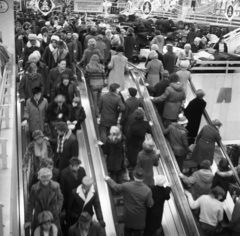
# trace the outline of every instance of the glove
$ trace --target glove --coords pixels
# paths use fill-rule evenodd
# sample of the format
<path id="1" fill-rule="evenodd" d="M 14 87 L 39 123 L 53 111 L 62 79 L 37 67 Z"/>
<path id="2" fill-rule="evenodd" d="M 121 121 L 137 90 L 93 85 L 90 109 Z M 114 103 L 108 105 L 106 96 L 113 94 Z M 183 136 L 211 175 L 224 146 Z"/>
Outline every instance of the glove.
<path id="1" fill-rule="evenodd" d="M 76 125 L 77 123 L 76 119 L 75 121 L 71 122 Z"/>
<path id="2" fill-rule="evenodd" d="M 109 180 L 111 178 L 108 176 L 106 176 L 104 177 L 105 181 Z"/>
<path id="3" fill-rule="evenodd" d="M 97 124 L 100 124 L 100 118 L 97 118 Z"/>
<path id="4" fill-rule="evenodd" d="M 64 116 L 63 115 L 61 112 L 58 116 L 59 120 L 60 119 Z"/>
<path id="5" fill-rule="evenodd" d="M 20 103 L 25 102 L 25 99 L 21 98 L 23 99 L 20 99 Z"/>
<path id="6" fill-rule="evenodd" d="M 105 222 L 102 220 L 99 221 L 99 222 L 102 227 L 105 228 L 106 226 Z"/>
<path id="7" fill-rule="evenodd" d="M 150 96 L 150 98 L 149 96 L 150 100 L 152 100 L 153 102 L 154 98 L 155 97 Z"/>
<path id="8" fill-rule="evenodd" d="M 21 124 L 22 126 L 26 126 L 28 122 L 26 121 L 28 120 L 24 120 Z"/>

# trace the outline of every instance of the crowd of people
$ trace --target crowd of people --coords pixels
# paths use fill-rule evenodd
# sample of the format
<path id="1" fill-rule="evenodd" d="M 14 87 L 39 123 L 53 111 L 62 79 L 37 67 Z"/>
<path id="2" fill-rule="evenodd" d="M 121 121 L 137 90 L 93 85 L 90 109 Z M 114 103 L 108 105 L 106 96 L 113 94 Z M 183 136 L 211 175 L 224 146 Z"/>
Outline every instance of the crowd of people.
<path id="1" fill-rule="evenodd" d="M 132 60 L 137 41 L 133 30 L 130 26 L 127 31 L 118 27 L 114 30 L 106 29 L 97 26 L 88 26 L 83 18 L 75 16 L 71 17 L 58 13 L 49 17 L 25 15 L 17 15 L 15 32 L 17 61 L 23 70 L 18 88 L 20 101 L 24 106 L 22 125 L 28 130 L 31 139 L 23 159 L 23 173 L 27 172 L 29 193 L 25 228 L 31 226 L 31 234 L 35 236 L 47 235 L 51 236 L 62 235 L 76 236 L 89 235 L 105 235 L 105 225 L 97 190 L 93 178 L 87 176 L 79 158 L 78 132 L 83 121 L 87 118 L 80 97 L 81 74 L 79 67 L 83 70 L 92 98 L 102 144 L 109 176 L 104 177 L 115 195 L 122 194 L 124 201 L 124 236 L 140 236 L 144 232 L 145 236 L 155 236 L 161 225 L 164 201 L 170 199 L 171 185 L 163 175 L 153 175 L 153 167 L 158 166 L 161 150 L 157 150 L 152 140 L 145 140 L 146 134 L 152 134 L 151 124 L 146 120 L 142 99 L 137 97 L 138 89 L 131 87 L 127 89 L 124 82 L 129 69 L 128 62 Z M 199 38 L 188 34 L 186 43 L 179 57 L 173 52 L 173 44 L 167 44 L 167 53 L 163 54 L 164 39 L 158 31 L 156 36 L 153 40 L 146 64 L 146 86 L 164 122 L 164 133 L 170 142 L 180 170 L 179 177 L 190 187 L 190 192 L 186 191 L 191 209 L 201 209 L 199 217 L 203 230 L 209 235 L 213 235 L 218 225 L 223 219 L 223 200 L 229 190 L 229 182 L 236 182 L 225 160 L 220 160 L 218 173 L 214 176 L 210 170 L 214 157 L 215 143 L 221 140 L 219 129 L 222 125 L 219 120 L 213 120 L 211 124 L 205 125 L 198 134 L 201 118 L 207 103 L 203 100 L 205 92 L 197 89 L 196 97 L 185 107 L 186 95 L 191 74 L 188 70 L 193 59 L 193 53 L 201 50 Z M 239 207 L 240 202 L 237 201 L 232 219 L 229 225 L 233 235 L 240 234 Z M 187 175 L 182 174 L 185 163 L 189 157 L 195 164 Z M 226 46 L 220 38 L 217 50 L 225 50 Z M 128 98 L 124 101 L 121 91 L 128 89 Z M 95 211 L 98 222 L 92 219 Z M 104 87 L 108 87 L 108 92 L 102 93 Z M 176 72 L 176 65 L 181 69 Z"/>

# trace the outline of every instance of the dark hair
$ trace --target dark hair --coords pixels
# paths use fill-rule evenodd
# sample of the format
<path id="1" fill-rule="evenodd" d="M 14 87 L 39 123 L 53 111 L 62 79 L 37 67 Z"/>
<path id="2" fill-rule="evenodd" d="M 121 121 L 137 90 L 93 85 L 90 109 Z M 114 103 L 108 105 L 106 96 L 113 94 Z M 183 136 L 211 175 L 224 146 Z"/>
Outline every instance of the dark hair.
<path id="1" fill-rule="evenodd" d="M 116 31 L 117 33 L 121 33 L 121 29 L 118 27 L 117 26 Z"/>
<path id="2" fill-rule="evenodd" d="M 37 68 L 37 65 L 34 63 L 32 63 L 28 66 L 27 71 L 28 72 L 31 74 L 33 71 L 33 67 Z"/>
<path id="3" fill-rule="evenodd" d="M 209 160 L 203 160 L 200 165 L 200 168 L 203 169 L 210 169 L 211 163 Z"/>
<path id="4" fill-rule="evenodd" d="M 175 83 L 179 81 L 179 77 L 176 73 L 172 73 L 171 75 L 170 73 L 169 79 L 170 83 Z"/>
<path id="5" fill-rule="evenodd" d="M 61 76 L 61 81 L 65 80 L 69 80 L 70 81 L 69 75 L 68 74 L 64 74 L 64 72 Z"/>
<path id="6" fill-rule="evenodd" d="M 120 52 L 124 53 L 125 51 L 125 50 L 124 46 L 120 45 L 118 45 L 116 49 L 116 52 Z"/>
<path id="7" fill-rule="evenodd" d="M 228 171 L 229 169 L 229 163 L 227 159 L 226 158 L 222 158 L 219 163 L 218 167 L 220 171 Z"/>
<path id="8" fill-rule="evenodd" d="M 216 186 L 216 187 L 212 189 L 210 193 L 217 199 L 219 196 L 220 195 L 223 197 L 225 197 L 226 193 L 225 192 L 220 186 Z"/>
<path id="9" fill-rule="evenodd" d="M 119 84 L 115 83 L 114 83 L 110 85 L 109 90 L 111 92 L 116 92 L 116 90 L 121 86 Z"/>
<path id="10" fill-rule="evenodd" d="M 65 61 L 67 64 L 67 60 L 65 59 L 59 59 L 58 62 L 59 65 L 62 61 Z"/>
<path id="11" fill-rule="evenodd" d="M 160 35 L 162 33 L 158 30 L 156 30 L 155 33 L 155 35 Z"/>

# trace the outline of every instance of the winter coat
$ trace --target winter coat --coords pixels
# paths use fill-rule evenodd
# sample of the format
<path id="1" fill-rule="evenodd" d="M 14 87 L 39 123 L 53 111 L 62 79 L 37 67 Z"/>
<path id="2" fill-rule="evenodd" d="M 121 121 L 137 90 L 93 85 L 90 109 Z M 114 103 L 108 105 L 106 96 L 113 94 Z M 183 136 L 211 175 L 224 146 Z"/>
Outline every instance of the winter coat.
<path id="1" fill-rule="evenodd" d="M 80 97 L 80 93 L 76 86 L 74 82 L 70 81 L 69 82 L 68 86 L 65 86 L 61 81 L 55 88 L 55 92 L 54 99 L 57 95 L 61 94 L 64 95 L 66 99 L 66 103 L 71 104 L 75 96 L 76 97 Z M 64 88 L 68 87 L 67 88 L 67 89 Z M 66 89 L 66 93 L 65 91 Z"/>
<path id="2" fill-rule="evenodd" d="M 208 195 L 210 192 L 212 185 L 213 178 L 214 176 L 211 170 L 201 169 L 192 174 L 192 176 L 188 177 L 185 176 L 182 178 L 183 182 L 191 186 L 190 191 L 192 195 L 194 200 L 195 200 L 201 196 L 204 195 Z"/>
<path id="3" fill-rule="evenodd" d="M 51 42 L 51 39 L 48 35 L 47 38 L 46 43 L 43 39 L 42 44 L 42 46 L 44 50 L 48 47 Z"/>
<path id="4" fill-rule="evenodd" d="M 224 43 L 224 52 L 227 53 L 228 53 L 228 47 L 226 43 Z M 218 51 L 219 51 L 219 43 L 215 44 L 216 45 L 212 48 L 215 49 Z"/>
<path id="5" fill-rule="evenodd" d="M 106 54 L 106 44 L 101 40 L 97 40 L 96 46 L 96 50 L 97 48 L 100 52 L 103 59 L 103 64 L 106 60 L 106 58 L 108 54 Z"/>
<path id="6" fill-rule="evenodd" d="M 163 54 L 162 54 L 158 51 L 156 51 L 158 55 L 158 60 L 162 62 L 164 69 L 165 67 L 165 62 Z M 147 66 L 148 62 L 152 61 L 151 60 L 148 56 L 146 63 L 145 64 L 145 68 Z"/>
<path id="7" fill-rule="evenodd" d="M 240 199 L 236 201 L 234 209 L 233 208 L 232 218 L 228 225 L 228 229 L 229 227 L 233 232 L 237 232 L 240 233 Z"/>
<path id="8" fill-rule="evenodd" d="M 44 94 L 45 86 L 44 87 L 44 82 L 42 76 L 38 73 L 32 76 L 30 74 L 26 73 L 22 76 L 22 78 L 20 82 L 18 90 L 20 98 L 20 99 L 24 99 L 26 100 L 33 97 L 32 90 L 35 87 L 41 87 L 42 94 Z"/>
<path id="9" fill-rule="evenodd" d="M 147 186 L 142 182 L 130 181 L 132 182 L 126 182 L 122 184 L 116 184 L 112 179 L 108 179 L 107 181 L 111 188 L 118 192 L 121 192 L 123 196 L 124 209 L 123 212 L 123 219 L 124 225 L 128 228 L 140 230 L 145 228 L 145 223 L 146 217 L 147 207 L 151 207 L 153 204 L 152 193 L 149 187 Z"/>
<path id="10" fill-rule="evenodd" d="M 93 39 L 97 40 L 97 35 L 89 34 L 85 36 L 83 47 L 84 50 L 88 48 L 88 43 L 89 39 Z"/>
<path id="11" fill-rule="evenodd" d="M 33 53 L 35 51 L 39 51 L 42 56 L 44 51 L 44 50 L 39 41 L 37 39 L 36 41 L 36 45 L 34 46 L 33 47 L 30 41 L 27 42 L 27 43 L 25 47 L 24 46 L 23 57 L 23 66 L 25 66 L 25 65 L 28 60 L 29 55 Z"/>
<path id="12" fill-rule="evenodd" d="M 127 155 L 129 162 L 130 166 L 134 168 L 136 166 L 137 162 L 137 158 L 139 153 L 142 149 L 142 143 L 144 142 L 146 133 L 151 133 L 151 128 L 148 121 L 140 120 L 134 120 L 129 127 L 127 138 Z"/>
<path id="13" fill-rule="evenodd" d="M 103 217 L 100 203 L 98 195 L 96 188 L 95 188 L 93 184 L 89 190 L 87 197 L 86 198 L 82 188 L 82 184 L 81 184 L 71 191 L 71 193 L 67 210 L 67 217 L 68 221 L 72 226 L 71 218 L 73 218 L 78 219 L 81 213 L 84 212 L 88 212 L 92 217 L 94 214 L 95 210 L 96 214 L 98 221 L 103 221 Z M 94 206 L 94 210 L 93 212 L 93 208 Z"/>
<path id="14" fill-rule="evenodd" d="M 108 157 L 106 158 L 107 170 L 110 172 L 117 172 L 123 169 L 123 165 L 125 153 L 125 137 L 122 136 L 120 140 L 112 140 L 109 136 L 106 141 L 106 142 L 103 146 L 103 150 L 104 154 Z"/>
<path id="15" fill-rule="evenodd" d="M 84 108 L 80 105 L 81 106 L 73 107 L 71 105 L 70 112 L 70 117 L 69 121 L 74 122 L 72 121 L 77 121 L 77 125 L 76 123 L 75 128 L 74 130 L 80 130 L 81 128 L 81 124 L 86 118 L 86 116 Z"/>
<path id="16" fill-rule="evenodd" d="M 196 32 L 190 31 L 189 31 L 186 38 L 186 43 L 189 43 L 190 44 L 194 42 L 194 40 L 197 36 Z"/>
<path id="17" fill-rule="evenodd" d="M 149 186 L 149 187 L 154 185 L 153 172 L 153 166 L 158 166 L 159 156 L 159 154 L 156 154 L 155 150 L 148 151 L 144 150 L 141 150 L 138 155 L 136 169 L 140 167 L 144 170 L 145 174 L 144 181 L 145 184 Z"/>
<path id="18" fill-rule="evenodd" d="M 107 57 L 109 54 L 111 47 L 111 40 L 105 36 L 103 36 L 103 42 L 105 43 L 106 47 L 106 56 L 105 60 L 106 62 Z"/>
<path id="19" fill-rule="evenodd" d="M 196 142 L 196 146 L 192 154 L 192 160 L 196 162 L 199 166 L 203 160 L 209 160 L 211 163 L 212 165 L 213 161 L 215 148 L 215 142 L 217 142 L 221 140 L 221 135 L 220 137 L 219 131 L 216 127 L 209 125 L 205 125 L 201 130 L 197 137 Z"/>
<path id="20" fill-rule="evenodd" d="M 178 118 L 178 116 L 181 111 L 182 102 L 184 101 L 186 97 L 184 92 L 183 89 L 183 84 L 179 82 L 175 83 L 170 83 L 170 86 L 166 88 L 164 94 L 159 97 L 154 98 L 154 100 L 156 103 L 165 101 L 164 109 L 163 113 L 163 117 L 166 119 L 171 120 L 177 120 Z"/>
<path id="21" fill-rule="evenodd" d="M 125 57 L 126 56 L 129 61 L 133 60 L 132 59 L 134 48 L 136 44 L 136 40 L 133 34 L 128 34 L 124 39 Z"/>
<path id="22" fill-rule="evenodd" d="M 201 120 L 204 110 L 206 106 L 206 102 L 203 99 L 199 98 L 194 98 L 193 100 L 189 102 L 188 106 L 186 108 L 185 107 L 184 114 L 188 120 L 188 124 L 187 124 L 186 128 L 188 131 L 189 138 L 190 137 L 194 138 L 196 137 L 200 126 Z"/>
<path id="23" fill-rule="evenodd" d="M 67 213 L 67 209 L 69 202 L 69 201 L 72 196 L 72 190 L 76 188 L 80 185 L 82 184 L 82 180 L 86 175 L 86 173 L 83 167 L 80 167 L 78 170 L 77 180 L 74 176 L 69 166 L 67 167 L 61 171 L 59 179 L 59 181 L 62 193 L 64 198 L 64 202 L 63 206 Z"/>
<path id="24" fill-rule="evenodd" d="M 159 49 L 158 51 L 162 54 L 163 54 L 164 39 L 165 38 L 161 35 L 158 35 L 154 37 L 150 44 L 150 48 L 152 45 L 153 44 L 157 44 Z"/>
<path id="25" fill-rule="evenodd" d="M 72 61 L 77 61 L 78 55 L 78 45 L 77 41 L 71 40 L 71 41 L 67 43 L 68 50 L 70 55 L 70 57 Z"/>
<path id="26" fill-rule="evenodd" d="M 150 84 L 149 85 L 153 87 L 154 86 L 160 81 L 161 73 L 163 73 L 164 70 L 162 62 L 157 59 L 153 59 L 149 62 L 148 63 L 146 68 L 147 78 L 146 82 Z"/>
<path id="27" fill-rule="evenodd" d="M 170 199 L 170 195 L 171 189 L 170 187 L 166 187 L 166 188 L 158 186 L 155 186 L 151 187 L 153 202 L 154 200 L 154 204 L 151 208 L 147 208 L 146 221 L 146 225 L 145 230 L 152 230 L 152 231 L 156 230 L 160 228 L 162 222 L 162 218 L 164 207 L 164 203 L 165 201 Z"/>
<path id="28" fill-rule="evenodd" d="M 103 228 L 101 226 L 98 222 L 92 221 L 90 225 L 89 231 L 87 235 L 88 236 L 104 236 L 106 235 Z M 81 235 L 79 228 L 79 224 L 77 221 L 77 223 L 70 227 L 68 234 L 68 236 L 81 236 L 80 233 Z"/>
<path id="29" fill-rule="evenodd" d="M 125 107 L 120 96 L 117 93 L 113 92 L 109 92 L 101 96 L 99 107 L 99 111 L 101 114 L 100 126 L 101 125 L 106 127 L 110 127 L 116 125 L 119 113 L 125 110 Z"/>
<path id="30" fill-rule="evenodd" d="M 75 80 L 73 76 L 73 73 L 71 69 L 67 68 L 62 72 L 60 74 L 59 68 L 57 67 L 52 69 L 51 69 L 48 75 L 46 86 L 46 94 L 49 94 L 51 98 L 51 101 L 53 101 L 55 97 L 55 90 L 57 86 L 61 81 L 61 75 L 66 74 L 69 76 L 70 80 L 75 82 Z"/>
<path id="31" fill-rule="evenodd" d="M 198 53 L 199 50 L 203 49 L 203 44 L 202 46 L 199 42 L 199 45 L 194 44 L 196 43 L 191 43 L 191 49 L 192 53 Z"/>
<path id="32" fill-rule="evenodd" d="M 54 59 L 53 52 L 58 49 L 54 49 L 52 45 L 50 43 L 49 46 L 47 46 L 44 52 L 43 57 L 43 61 L 48 67 L 48 71 L 49 71 L 54 68 L 57 67 L 58 63 L 58 61 Z M 66 52 L 66 55 L 62 57 L 62 59 L 66 59 L 67 65 L 68 68 L 72 68 L 72 62 L 69 52 Z"/>
<path id="33" fill-rule="evenodd" d="M 176 61 L 177 61 L 177 57 L 175 53 L 173 52 L 168 52 L 164 54 L 164 59 L 165 65 L 164 69 L 169 71 L 169 75 L 170 74 L 174 73 L 175 69 Z"/>
<path id="34" fill-rule="evenodd" d="M 88 48 L 84 50 L 84 52 L 82 60 L 80 61 L 80 65 L 84 67 L 88 64 L 89 64 L 90 60 L 93 54 L 94 55 L 98 55 L 101 62 L 103 59 L 103 58 L 99 50 L 95 48 L 94 49 Z"/>
<path id="35" fill-rule="evenodd" d="M 142 106 L 143 109 L 143 103 L 141 99 L 139 98 L 133 97 L 129 97 L 125 102 L 125 109 L 123 113 L 122 114 L 120 123 L 122 126 L 122 130 L 124 135 L 126 136 L 128 133 L 129 126 L 134 120 L 133 115 L 135 110 Z"/>
<path id="36" fill-rule="evenodd" d="M 34 185 L 32 186 L 28 201 L 27 208 L 26 218 L 26 222 L 32 222 L 31 229 L 32 235 L 38 225 L 38 215 L 43 211 L 50 211 L 53 215 L 53 223 L 58 227 L 58 231 L 59 231 L 58 235 L 62 235 L 61 232 L 61 228 L 59 219 L 59 215 L 61 212 L 63 201 L 63 196 L 61 192 L 60 187 L 58 183 L 51 180 L 50 179 L 49 186 L 49 192 L 48 201 L 47 205 L 44 201 L 44 197 L 42 188 L 43 188 L 40 181 Z M 33 213 L 34 210 L 34 215 Z"/>
<path id="37" fill-rule="evenodd" d="M 35 130 L 39 130 L 44 131 L 44 129 L 45 117 L 48 105 L 47 99 L 41 97 L 37 105 L 36 101 L 33 98 L 29 98 L 26 103 L 24 110 L 23 120 L 27 120 L 29 125 L 29 130 L 31 133 L 35 131 Z"/>
<path id="38" fill-rule="evenodd" d="M 108 79 L 108 87 L 110 87 L 110 85 L 114 83 L 118 83 L 120 85 L 120 89 L 123 90 L 125 89 L 125 84 L 124 86 L 125 78 L 125 72 L 128 71 L 128 62 L 126 57 L 121 54 L 118 54 L 111 57 L 111 61 L 108 66 L 108 67 L 110 70 L 110 71 Z"/>
<path id="39" fill-rule="evenodd" d="M 168 127 L 164 132 L 165 134 L 169 134 L 169 141 L 172 148 L 173 152 L 176 156 L 186 156 L 190 151 L 188 145 L 188 133 L 186 129 L 181 125 L 177 123 L 171 123 Z"/>

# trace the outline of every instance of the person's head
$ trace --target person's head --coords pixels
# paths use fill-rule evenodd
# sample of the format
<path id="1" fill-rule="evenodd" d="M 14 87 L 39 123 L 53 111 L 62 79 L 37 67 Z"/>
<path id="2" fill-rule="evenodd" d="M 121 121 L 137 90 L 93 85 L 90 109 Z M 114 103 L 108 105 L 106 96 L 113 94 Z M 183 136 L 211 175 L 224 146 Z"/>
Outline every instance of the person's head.
<path id="1" fill-rule="evenodd" d="M 81 160 L 76 156 L 72 157 L 69 161 L 71 170 L 74 172 L 77 172 L 81 164 Z"/>
<path id="2" fill-rule="evenodd" d="M 222 125 L 222 123 L 217 119 L 213 120 L 212 121 L 212 125 L 219 129 Z"/>
<path id="3" fill-rule="evenodd" d="M 80 106 L 81 102 L 80 98 L 78 97 L 74 97 L 72 104 L 73 107 L 77 107 Z"/>
<path id="4" fill-rule="evenodd" d="M 109 138 L 112 140 L 120 140 L 122 136 L 121 130 L 116 126 L 111 126 L 110 130 L 110 134 Z"/>
<path id="5" fill-rule="evenodd" d="M 35 63 L 35 65 L 38 61 L 38 57 L 35 55 L 37 54 L 31 53 L 28 58 L 28 62 L 33 63 Z"/>
<path id="6" fill-rule="evenodd" d="M 52 171 L 48 168 L 41 168 L 38 172 L 38 178 L 42 185 L 47 186 L 52 178 Z"/>
<path id="7" fill-rule="evenodd" d="M 170 44 L 165 45 L 167 46 L 167 51 L 169 52 L 173 52 L 173 45 L 169 43 Z"/>
<path id="8" fill-rule="evenodd" d="M 179 81 L 179 77 L 176 73 L 172 73 L 169 77 L 170 84 L 171 83 L 177 83 Z"/>
<path id="9" fill-rule="evenodd" d="M 59 52 L 60 50 L 60 52 L 64 50 L 65 46 L 64 42 L 61 40 L 59 42 L 58 40 L 57 46 Z"/>
<path id="10" fill-rule="evenodd" d="M 206 44 L 207 43 L 207 39 L 204 35 L 201 39 L 202 44 Z"/>
<path id="11" fill-rule="evenodd" d="M 105 34 L 107 37 L 111 37 L 111 30 L 109 29 L 108 28 L 105 32 Z"/>
<path id="12" fill-rule="evenodd" d="M 91 48 L 95 48 L 96 46 L 96 40 L 94 39 L 89 39 L 88 42 L 88 47 Z"/>
<path id="13" fill-rule="evenodd" d="M 154 179 L 155 186 L 163 187 L 166 182 L 167 184 L 167 180 L 165 176 L 163 175 L 156 175 L 155 174 Z"/>
<path id="14" fill-rule="evenodd" d="M 113 47 L 117 47 L 120 43 L 120 42 L 119 38 L 114 36 L 112 40 L 111 41 L 111 46 Z"/>
<path id="15" fill-rule="evenodd" d="M 64 95 L 59 94 L 59 96 L 58 94 L 54 100 L 55 103 L 61 106 L 63 105 L 64 102 L 65 104 L 66 99 Z"/>
<path id="16" fill-rule="evenodd" d="M 149 152 L 153 151 L 155 146 L 154 142 L 151 140 L 145 140 L 142 145 L 144 151 Z"/>
<path id="17" fill-rule="evenodd" d="M 134 180 L 138 182 L 143 182 L 145 175 L 145 174 L 144 170 L 140 167 L 140 168 L 135 169 L 133 173 Z"/>
<path id="18" fill-rule="evenodd" d="M 61 121 L 57 123 L 55 127 L 56 130 L 58 135 L 65 135 L 63 134 L 67 133 L 68 129 L 68 127 L 66 123 L 62 121 Z"/>
<path id="19" fill-rule="evenodd" d="M 189 60 L 181 60 L 179 65 L 182 71 L 183 70 L 187 70 L 190 64 Z"/>
<path id="20" fill-rule="evenodd" d="M 79 36 L 77 33 L 73 33 L 72 36 L 74 40 L 78 40 Z"/>
<path id="21" fill-rule="evenodd" d="M 66 65 L 67 65 L 66 59 L 60 59 L 58 62 L 58 66 L 61 70 L 65 70 L 66 69 Z"/>
<path id="22" fill-rule="evenodd" d="M 149 56 L 148 54 L 149 59 L 154 60 L 152 59 L 157 59 L 158 57 L 158 55 L 156 51 L 155 50 L 151 50 L 153 51 L 150 51 Z"/>
<path id="23" fill-rule="evenodd" d="M 42 159 L 41 167 L 44 168 L 46 168 L 44 167 L 51 169 L 49 170 L 53 170 L 54 166 L 54 163 L 52 159 L 47 157 Z"/>
<path id="24" fill-rule="evenodd" d="M 188 119 L 182 114 L 179 114 L 177 122 L 178 124 L 183 126 L 186 127 L 188 123 Z"/>
<path id="25" fill-rule="evenodd" d="M 69 31 L 67 33 L 67 39 L 71 39 L 72 37 L 72 33 L 73 32 Z"/>
<path id="26" fill-rule="evenodd" d="M 28 39 L 32 46 L 35 46 L 36 44 L 37 39 L 37 35 L 35 34 L 29 34 L 28 37 Z"/>
<path id="27" fill-rule="evenodd" d="M 42 131 L 40 130 L 36 130 L 32 133 L 32 137 L 35 142 L 39 145 L 41 145 L 43 143 L 44 139 L 44 135 Z"/>
<path id="28" fill-rule="evenodd" d="M 189 25 L 187 23 L 184 28 L 186 29 L 184 30 L 189 30 Z"/>
<path id="29" fill-rule="evenodd" d="M 102 41 L 103 40 L 103 36 L 104 35 L 101 34 L 97 35 L 97 39 L 98 41 Z"/>
<path id="30" fill-rule="evenodd" d="M 42 27 L 41 32 L 44 37 L 47 37 L 48 35 L 48 28 L 46 27 Z"/>
<path id="31" fill-rule="evenodd" d="M 229 169 L 229 163 L 227 159 L 225 158 L 221 158 L 221 159 L 218 165 L 218 169 L 223 172 L 229 171 L 230 167 Z"/>
<path id="32" fill-rule="evenodd" d="M 200 168 L 203 169 L 210 170 L 211 164 L 212 163 L 208 160 L 203 160 L 200 165 Z"/>
<path id="33" fill-rule="evenodd" d="M 198 89 L 196 92 L 196 97 L 201 99 L 205 96 L 205 92 L 201 89 Z"/>
<path id="34" fill-rule="evenodd" d="M 164 70 L 162 74 L 163 79 L 169 79 L 169 71 L 168 70 Z"/>
<path id="35" fill-rule="evenodd" d="M 54 48 L 57 48 L 57 44 L 60 39 L 57 35 L 53 35 L 52 37 L 51 35 L 51 43 Z"/>
<path id="36" fill-rule="evenodd" d="M 41 212 L 38 216 L 38 222 L 40 226 L 44 232 L 49 232 L 50 230 L 53 219 L 53 216 L 51 212 L 49 211 L 45 211 Z"/>
<path id="37" fill-rule="evenodd" d="M 127 34 L 133 34 L 134 33 L 134 29 L 130 27 L 128 27 L 127 32 Z"/>
<path id="38" fill-rule="evenodd" d="M 158 35 L 161 35 L 161 32 L 158 30 L 156 30 L 155 33 L 156 37 Z"/>
<path id="39" fill-rule="evenodd" d="M 41 87 L 37 86 L 33 88 L 32 89 L 33 98 L 36 100 L 39 100 L 41 98 L 42 94 L 42 92 Z"/>
<path id="40" fill-rule="evenodd" d="M 189 52 L 191 48 L 191 45 L 187 43 L 187 44 L 184 45 L 184 50 L 187 52 Z"/>
<path id="41" fill-rule="evenodd" d="M 66 29 L 62 29 L 60 33 L 60 36 L 62 40 L 65 40 L 67 36 L 67 33 Z"/>
<path id="42" fill-rule="evenodd" d="M 225 192 L 221 187 L 217 186 L 211 190 L 210 195 L 214 197 L 216 199 L 221 201 L 223 198 L 224 200 L 224 198 L 226 194 Z"/>
<path id="43" fill-rule="evenodd" d="M 88 192 L 94 183 L 93 178 L 85 176 L 82 181 L 82 187 Z"/>
<path id="44" fill-rule="evenodd" d="M 135 110 L 133 114 L 133 118 L 136 120 L 144 120 L 145 113 L 144 112 L 142 109 L 139 108 Z"/>
<path id="45" fill-rule="evenodd" d="M 92 216 L 87 212 L 82 212 L 80 216 L 78 221 L 79 223 L 80 228 L 84 230 L 88 231 L 89 228 L 92 221 Z"/>
<path id="46" fill-rule="evenodd" d="M 137 93 L 138 92 L 136 88 L 131 87 L 129 88 L 128 89 L 129 95 L 132 97 L 136 97 Z"/>
<path id="47" fill-rule="evenodd" d="M 38 34 L 37 36 L 37 40 L 40 42 L 44 41 L 43 40 L 43 38 L 42 34 Z"/>
<path id="48" fill-rule="evenodd" d="M 159 49 L 159 48 L 157 44 L 152 44 L 151 47 L 151 52 L 153 50 L 158 51 Z"/>
<path id="49" fill-rule="evenodd" d="M 35 75 L 37 73 L 37 69 L 38 69 L 36 64 L 35 63 L 31 63 L 27 69 L 27 72 L 31 75 Z"/>
<path id="50" fill-rule="evenodd" d="M 61 77 L 62 84 L 65 86 L 68 86 L 69 82 L 70 82 L 69 75 L 67 74 L 62 74 Z"/>
<path id="51" fill-rule="evenodd" d="M 199 45 L 201 40 L 201 38 L 197 37 L 194 39 L 194 44 L 197 45 Z"/>
<path id="52" fill-rule="evenodd" d="M 120 85 L 116 83 L 112 83 L 111 85 L 110 83 L 109 90 L 111 92 L 119 93 L 120 91 Z"/>
<path id="53" fill-rule="evenodd" d="M 91 27 L 90 32 L 93 36 L 94 35 L 97 33 L 97 28 L 95 27 Z"/>
<path id="54" fill-rule="evenodd" d="M 123 45 L 118 45 L 116 49 L 116 52 L 120 53 L 118 52 L 123 53 L 125 52 L 125 49 Z"/>

